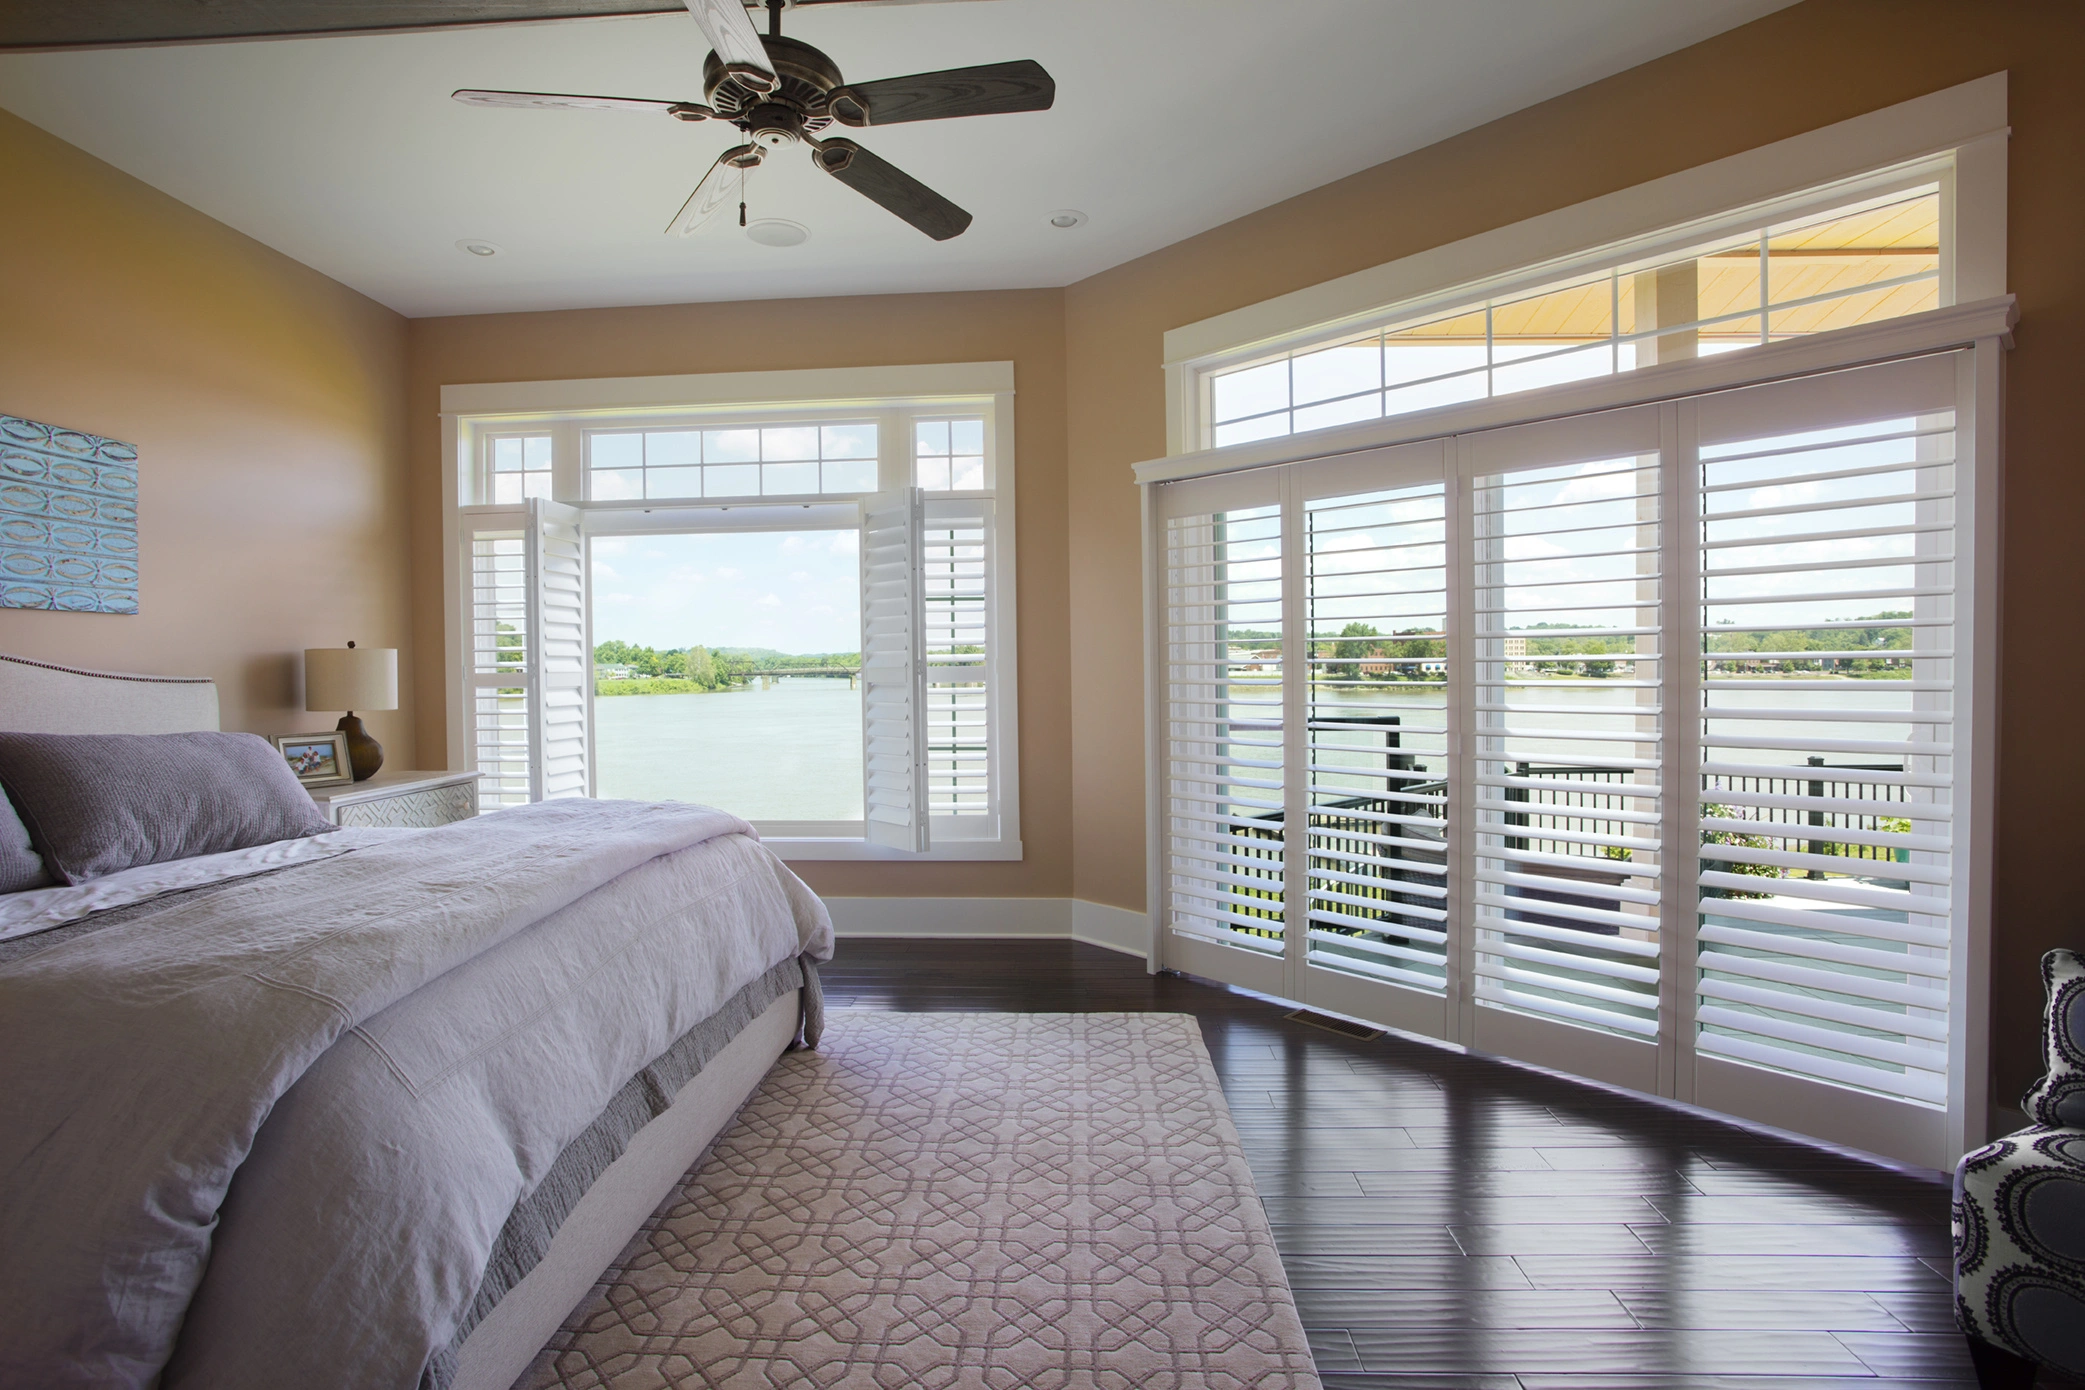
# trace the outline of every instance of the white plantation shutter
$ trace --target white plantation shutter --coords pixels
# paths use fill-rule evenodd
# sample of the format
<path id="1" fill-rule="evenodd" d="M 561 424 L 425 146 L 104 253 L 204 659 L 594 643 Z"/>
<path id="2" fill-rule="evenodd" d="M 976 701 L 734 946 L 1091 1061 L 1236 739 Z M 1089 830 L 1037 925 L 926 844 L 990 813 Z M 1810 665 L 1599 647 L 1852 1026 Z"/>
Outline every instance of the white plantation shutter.
<path id="1" fill-rule="evenodd" d="M 1643 1039 L 1655 1039 L 1659 1018 L 1662 747 L 1661 475 L 1656 411 L 1638 410 L 1488 433 L 1465 441 L 1464 456 L 1478 470 L 1471 481 L 1474 577 L 1476 846 L 1474 996 L 1479 1003 Z"/>
<path id="2" fill-rule="evenodd" d="M 1445 991 L 1448 904 L 1447 809 L 1447 494 L 1436 480 L 1416 486 L 1320 498 L 1304 503 L 1306 641 L 1309 667 L 1305 770 L 1309 811 L 1308 964 L 1439 995 Z"/>
<path id="3" fill-rule="evenodd" d="M 1165 520 L 1166 565 L 1164 670 L 1167 765 L 1164 799 L 1168 924 L 1175 933 L 1268 959 L 1278 972 L 1285 947 L 1285 880 L 1283 586 L 1282 522 L 1279 505 L 1215 505 L 1200 511 L 1191 491 L 1174 499 L 1179 509 Z"/>
<path id="4" fill-rule="evenodd" d="M 470 765 L 482 774 L 478 786 L 481 812 L 530 800 L 531 724 L 528 684 L 532 645 L 523 518 L 517 515 L 510 530 L 493 521 L 466 538 L 469 626 L 465 664 L 469 687 Z"/>
<path id="5" fill-rule="evenodd" d="M 1971 974 L 1988 930 L 1991 750 L 1995 551 L 1996 341 L 1657 402 L 1160 483 L 1148 495 L 1155 852 L 1161 963 L 1335 1011 L 1936 1166 L 1983 1138 L 1983 1064 Z"/>
<path id="6" fill-rule="evenodd" d="M 995 812 L 988 700 L 992 684 L 991 502 L 980 500 L 931 501 L 925 505 L 922 559 L 925 677 L 925 735 L 928 763 L 928 808 L 936 816 L 985 817 Z"/>
<path id="7" fill-rule="evenodd" d="M 1957 618 L 1955 368 L 1949 356 L 1708 397 L 1699 404 L 1703 662 L 1698 1039 L 1700 1053 L 1937 1106 L 1947 1099 L 1950 957 L 1955 911 Z"/>
<path id="8" fill-rule="evenodd" d="M 536 497 L 528 503 L 527 557 L 528 633 L 533 645 L 527 673 L 531 800 L 590 795 L 592 786 L 588 766 L 591 684 L 591 668 L 584 515 L 575 507 Z"/>
<path id="9" fill-rule="evenodd" d="M 864 502 L 861 551 L 862 657 L 865 836 L 871 843 L 921 853 L 929 847 L 925 663 L 924 655 L 923 492 L 915 487 L 879 495 Z"/>

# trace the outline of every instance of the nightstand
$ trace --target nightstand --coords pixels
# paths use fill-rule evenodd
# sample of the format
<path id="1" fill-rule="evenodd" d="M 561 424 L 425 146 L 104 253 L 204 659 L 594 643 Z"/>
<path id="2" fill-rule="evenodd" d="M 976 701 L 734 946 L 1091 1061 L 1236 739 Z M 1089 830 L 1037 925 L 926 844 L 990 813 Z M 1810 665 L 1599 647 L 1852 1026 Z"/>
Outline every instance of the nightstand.
<path id="1" fill-rule="evenodd" d="M 454 772 L 382 770 L 363 783 L 307 789 L 326 818 L 340 826 L 430 828 L 477 815 L 479 772 Z"/>

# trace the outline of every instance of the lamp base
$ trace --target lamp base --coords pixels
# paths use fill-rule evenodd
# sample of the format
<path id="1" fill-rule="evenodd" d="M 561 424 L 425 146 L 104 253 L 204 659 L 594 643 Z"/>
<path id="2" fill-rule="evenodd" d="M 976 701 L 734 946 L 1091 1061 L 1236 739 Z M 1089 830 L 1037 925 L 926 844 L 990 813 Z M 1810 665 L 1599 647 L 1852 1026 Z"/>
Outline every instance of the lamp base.
<path id="1" fill-rule="evenodd" d="M 336 728 L 345 735 L 354 782 L 366 781 L 381 769 L 383 758 L 383 751 L 380 743 L 368 734 L 361 720 L 351 711 L 343 716 Z"/>

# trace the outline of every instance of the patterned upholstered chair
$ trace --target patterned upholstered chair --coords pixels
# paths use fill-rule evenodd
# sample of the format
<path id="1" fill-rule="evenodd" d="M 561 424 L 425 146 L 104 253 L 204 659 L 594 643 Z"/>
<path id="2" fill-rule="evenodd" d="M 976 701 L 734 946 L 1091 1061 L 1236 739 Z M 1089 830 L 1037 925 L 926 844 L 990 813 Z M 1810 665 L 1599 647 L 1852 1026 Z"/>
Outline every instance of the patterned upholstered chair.
<path id="1" fill-rule="evenodd" d="M 2069 950 L 2057 950 L 2042 961 L 2049 1001 L 2044 1036 L 2046 1074 L 2022 1101 L 2031 1125 L 1963 1157 L 1954 1176 L 1953 1214 L 1956 1311 L 1984 1390 L 2031 1386 L 2038 1366 L 2085 1375 L 2085 961 Z"/>

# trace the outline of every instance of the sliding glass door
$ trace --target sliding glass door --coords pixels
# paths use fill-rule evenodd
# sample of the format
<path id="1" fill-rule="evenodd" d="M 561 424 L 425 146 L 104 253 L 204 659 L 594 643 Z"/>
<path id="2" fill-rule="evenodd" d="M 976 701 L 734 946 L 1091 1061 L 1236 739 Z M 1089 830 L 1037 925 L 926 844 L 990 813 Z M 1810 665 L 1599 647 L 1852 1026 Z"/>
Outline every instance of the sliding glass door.
<path id="1" fill-rule="evenodd" d="M 1963 692 L 1967 475 L 1956 418 L 1970 383 L 1968 354 L 1955 353 L 1158 487 L 1156 525 L 1164 540 L 1162 963 L 1377 1023 L 1925 1161 L 1941 1161 L 1961 1081 L 1957 989 L 1966 936 Z"/>

